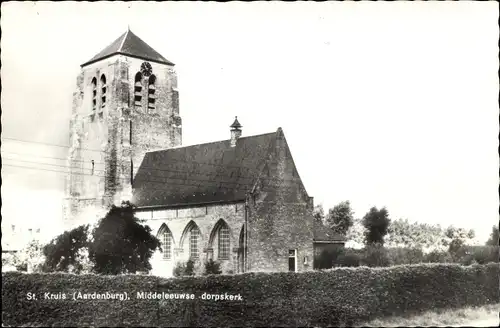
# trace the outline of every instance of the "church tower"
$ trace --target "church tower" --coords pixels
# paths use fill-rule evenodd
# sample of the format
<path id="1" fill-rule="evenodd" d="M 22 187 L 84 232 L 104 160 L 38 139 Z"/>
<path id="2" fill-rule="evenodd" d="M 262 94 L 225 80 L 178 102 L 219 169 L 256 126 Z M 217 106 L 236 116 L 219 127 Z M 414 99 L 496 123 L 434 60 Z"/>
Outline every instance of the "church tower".
<path id="1" fill-rule="evenodd" d="M 66 182 L 66 197 L 64 201 L 64 225 L 68 229 L 80 224 L 87 223 L 103 215 L 111 204 L 118 204 L 123 200 L 130 199 L 135 174 L 147 152 L 178 146 L 182 144 L 182 134 L 181 119 L 179 115 L 179 96 L 177 88 L 177 78 L 174 68 L 174 64 L 166 59 L 128 29 L 124 34 L 88 61 L 81 65 L 81 71 L 77 78 L 77 87 L 73 95 L 73 105 L 70 123 L 70 146 L 68 158 L 69 173 Z"/>

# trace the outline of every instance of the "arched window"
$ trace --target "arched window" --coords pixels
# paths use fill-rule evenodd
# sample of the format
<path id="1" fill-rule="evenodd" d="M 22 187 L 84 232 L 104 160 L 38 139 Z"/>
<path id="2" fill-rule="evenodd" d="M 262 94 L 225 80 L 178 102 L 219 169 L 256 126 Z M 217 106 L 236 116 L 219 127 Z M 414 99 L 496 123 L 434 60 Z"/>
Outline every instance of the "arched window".
<path id="1" fill-rule="evenodd" d="M 155 85 L 156 79 L 155 75 L 151 75 L 149 78 L 148 83 L 148 109 L 154 109 L 155 107 L 155 101 L 156 97 L 155 93 L 156 89 Z"/>
<path id="2" fill-rule="evenodd" d="M 91 85 L 92 83 L 92 109 L 93 113 L 96 109 L 97 105 L 97 80 L 95 76 L 92 80 Z"/>
<path id="3" fill-rule="evenodd" d="M 199 246 L 200 232 L 198 227 L 196 226 L 195 226 L 191 229 L 190 234 L 190 249 L 189 247 L 190 253 L 190 258 L 193 259 L 198 259 L 199 257 Z"/>
<path id="4" fill-rule="evenodd" d="M 134 102 L 135 106 L 141 106 L 142 98 L 142 87 L 143 89 L 142 82 L 142 75 L 139 71 L 135 76 L 134 93 Z"/>
<path id="5" fill-rule="evenodd" d="M 189 258 L 195 260 L 199 259 L 201 242 L 201 236 L 199 228 L 194 221 L 190 221 L 186 226 L 182 235 L 180 242 L 181 247 L 183 248 L 187 245 L 189 252 Z"/>
<path id="6" fill-rule="evenodd" d="M 168 260 L 170 260 L 172 257 L 173 240 L 171 231 L 168 228 L 165 224 L 160 228 L 159 233 L 159 237 L 161 244 L 163 259 Z"/>
<path id="7" fill-rule="evenodd" d="M 230 251 L 230 242 L 229 229 L 226 225 L 222 225 L 224 226 L 221 226 L 218 232 L 218 258 L 222 260 L 223 259 L 229 259 Z"/>
<path id="8" fill-rule="evenodd" d="M 215 241 L 217 244 L 217 260 L 226 260 L 230 258 L 230 232 L 229 228 L 227 224 L 224 220 L 220 219 L 215 225 L 212 231 L 210 236 L 209 243 L 210 248 L 215 247 Z"/>
<path id="9" fill-rule="evenodd" d="M 106 103 L 106 93 L 107 89 L 106 82 L 106 78 L 104 74 L 102 74 L 100 79 L 101 85 L 101 107 L 105 107 Z"/>

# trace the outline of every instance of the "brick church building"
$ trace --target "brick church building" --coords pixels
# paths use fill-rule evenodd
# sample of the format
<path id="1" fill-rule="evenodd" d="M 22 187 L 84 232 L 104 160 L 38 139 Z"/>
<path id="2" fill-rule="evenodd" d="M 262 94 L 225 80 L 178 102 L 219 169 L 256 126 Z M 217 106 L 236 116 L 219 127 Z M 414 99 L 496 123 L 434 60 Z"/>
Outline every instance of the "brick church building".
<path id="1" fill-rule="evenodd" d="M 179 95 L 174 65 L 129 30 L 86 63 L 82 64 L 73 98 L 68 164 L 71 172 L 67 179 L 64 206 L 64 220 L 67 229 L 103 217 L 110 205 L 129 199 L 137 208 L 136 217 L 143 218 L 162 242 L 162 251 L 154 255 L 152 262 L 154 275 L 171 276 L 176 263 L 194 259 L 196 270 L 201 271 L 208 258 L 218 261 L 224 273 L 236 273 L 252 271 L 303 271 L 313 269 L 314 254 L 329 246 L 345 242 L 343 237 L 334 234 L 313 219 L 313 200 L 306 191 L 294 162 L 282 129 L 256 136 L 242 136 L 242 127 L 236 117 L 228 130 L 228 140 L 182 147 L 182 122 L 179 112 Z"/>

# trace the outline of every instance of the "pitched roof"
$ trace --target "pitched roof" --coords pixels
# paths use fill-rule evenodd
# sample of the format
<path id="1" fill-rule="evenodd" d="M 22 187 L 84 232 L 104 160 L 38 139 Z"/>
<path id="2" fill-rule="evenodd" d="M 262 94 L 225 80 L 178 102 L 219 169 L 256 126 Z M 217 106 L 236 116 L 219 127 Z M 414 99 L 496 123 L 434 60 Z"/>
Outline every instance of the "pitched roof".
<path id="1" fill-rule="evenodd" d="M 338 242 L 342 241 L 342 242 L 346 241 L 346 240 L 345 236 L 341 234 L 336 232 L 322 224 L 322 223 L 315 219 L 313 219 L 314 223 L 314 228 L 313 232 L 314 234 L 313 238 L 313 242 Z"/>
<path id="2" fill-rule="evenodd" d="M 251 190 L 261 169 L 267 160 L 270 147 L 274 146 L 278 135 L 282 132 L 281 128 L 276 132 L 253 136 L 238 138 L 235 146 L 231 148 L 231 141 L 227 140 L 184 147 L 175 148 L 147 153 L 134 179 L 134 187 L 133 202 L 138 206 L 157 206 L 192 205 L 197 203 L 226 202 L 244 200 L 247 192 Z"/>
<path id="3" fill-rule="evenodd" d="M 96 55 L 93 58 L 81 65 L 83 67 L 95 62 L 109 57 L 116 54 L 121 54 L 150 61 L 170 65 L 175 65 L 166 59 L 160 54 L 128 29 L 127 31 Z"/>

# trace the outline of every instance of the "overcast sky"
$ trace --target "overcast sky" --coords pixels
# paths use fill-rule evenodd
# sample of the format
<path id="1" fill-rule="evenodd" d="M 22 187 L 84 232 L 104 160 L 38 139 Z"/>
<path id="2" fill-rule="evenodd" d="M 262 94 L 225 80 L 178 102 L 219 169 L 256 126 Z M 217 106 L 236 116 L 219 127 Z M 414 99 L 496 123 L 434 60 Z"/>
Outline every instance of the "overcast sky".
<path id="1" fill-rule="evenodd" d="M 1 29 L 2 129 L 2 157 L 5 164 L 60 170 L 65 168 L 36 163 L 64 164 L 67 148 L 42 145 L 38 143 L 68 145 L 72 96 L 80 66 L 126 31 L 127 27 L 177 66 L 184 145 L 229 139 L 229 126 L 237 114 L 245 135 L 267 133 L 282 127 L 308 193 L 327 208 L 345 200 L 350 200 L 357 217 L 362 217 L 372 206 L 387 207 L 392 218 L 474 228 L 481 238 L 487 237 L 493 224 L 498 222 L 498 38 L 498 4 L 494 2 L 363 2 L 281 3 L 277 2 L 229 3 L 177 3 L 135 2 L 55 3 L 2 3 Z M 63 173 L 3 166 L 2 217 L 46 224 L 60 220 Z M 36 142 L 25 144 L 5 137 Z"/>

